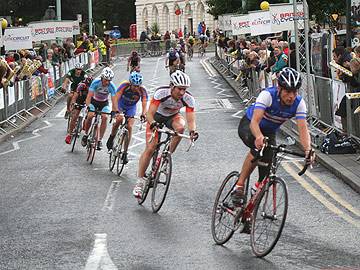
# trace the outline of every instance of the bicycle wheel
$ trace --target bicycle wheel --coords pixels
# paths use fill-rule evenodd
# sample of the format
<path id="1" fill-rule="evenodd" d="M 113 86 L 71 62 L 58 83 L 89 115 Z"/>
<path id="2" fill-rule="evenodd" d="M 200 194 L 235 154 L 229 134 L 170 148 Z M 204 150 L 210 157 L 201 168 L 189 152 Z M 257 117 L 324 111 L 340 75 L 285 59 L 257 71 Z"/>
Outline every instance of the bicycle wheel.
<path id="1" fill-rule="evenodd" d="M 129 140 L 127 132 L 123 132 L 121 138 L 120 137 L 120 142 L 118 147 L 118 151 L 117 168 L 117 175 L 120 176 L 125 166 L 124 159 L 124 154 L 128 153 L 125 150 L 125 145 L 128 144 L 128 140 Z"/>
<path id="2" fill-rule="evenodd" d="M 77 122 L 76 126 L 75 131 L 72 135 L 72 140 L 73 140 L 71 152 L 75 151 L 74 150 L 75 145 L 78 137 L 80 136 L 81 130 L 82 117 L 79 117 L 77 121 Z"/>
<path id="3" fill-rule="evenodd" d="M 154 180 L 151 204 L 152 202 L 152 209 L 154 213 L 158 212 L 161 208 L 165 200 L 169 187 L 171 179 L 172 169 L 172 161 L 170 153 L 169 153 L 164 157 L 162 157 L 159 167 Z"/>
<path id="4" fill-rule="evenodd" d="M 119 135 L 119 131 L 116 135 L 115 140 L 115 142 L 110 153 L 109 158 L 109 170 L 112 171 L 115 166 L 118 156 L 119 156 L 118 151 L 119 146 L 121 145 L 120 142 L 121 137 Z"/>
<path id="5" fill-rule="evenodd" d="M 230 240 L 235 230 L 234 224 L 234 220 L 235 216 L 230 208 L 232 204 L 230 195 L 239 177 L 239 172 L 235 171 L 229 173 L 223 181 L 217 193 L 213 208 L 212 214 L 211 227 L 212 235 L 214 240 L 217 244 L 221 245 L 225 243 Z"/>
<path id="6" fill-rule="evenodd" d="M 142 197 L 139 199 L 138 200 L 138 204 L 141 205 L 146 199 L 150 189 L 153 185 L 153 181 L 154 181 L 152 177 L 153 173 L 153 169 L 154 170 L 156 166 L 156 162 L 158 154 L 158 150 L 153 153 L 152 159 L 151 168 L 146 174 L 147 176 L 147 180 L 144 188 L 143 191 Z"/>
<path id="7" fill-rule="evenodd" d="M 97 125 L 95 125 L 90 136 L 91 136 L 91 139 L 88 146 L 88 159 L 87 159 L 92 165 L 94 158 L 95 154 L 97 145 Z"/>
<path id="8" fill-rule="evenodd" d="M 270 181 L 268 189 L 263 189 L 259 195 L 254 209 L 252 221 L 251 234 L 251 244 L 254 254 L 258 257 L 263 257 L 270 253 L 275 246 L 280 236 L 286 220 L 288 205 L 288 195 L 286 183 L 280 178 L 277 177 Z"/>

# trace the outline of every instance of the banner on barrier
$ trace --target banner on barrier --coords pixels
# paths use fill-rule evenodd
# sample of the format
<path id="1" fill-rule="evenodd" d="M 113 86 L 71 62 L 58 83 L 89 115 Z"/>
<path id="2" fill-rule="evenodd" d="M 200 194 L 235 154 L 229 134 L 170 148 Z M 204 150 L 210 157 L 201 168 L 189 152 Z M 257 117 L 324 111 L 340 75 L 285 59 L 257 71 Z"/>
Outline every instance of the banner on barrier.
<path id="1" fill-rule="evenodd" d="M 15 87 L 13 86 L 8 86 L 7 90 L 8 92 L 8 106 L 9 106 L 15 103 Z"/>
<path id="2" fill-rule="evenodd" d="M 23 90 L 24 82 L 25 81 L 20 80 L 22 81 L 18 81 L 17 83 L 18 87 L 18 101 L 21 101 L 23 99 L 23 95 L 24 89 Z"/>
<path id="3" fill-rule="evenodd" d="M 99 52 L 96 50 L 94 53 L 94 59 L 96 66 L 99 62 Z"/>
<path id="4" fill-rule="evenodd" d="M 47 76 L 48 88 L 47 93 L 48 97 L 53 97 L 55 94 L 55 88 L 54 83 L 51 77 L 52 76 Z"/>
<path id="5" fill-rule="evenodd" d="M 223 30 L 224 31 L 231 31 L 232 29 L 231 17 L 237 14 L 223 14 L 218 17 L 219 29 Z"/>
<path id="6" fill-rule="evenodd" d="M 31 99 L 33 100 L 38 96 L 42 94 L 41 83 L 41 79 L 38 77 L 33 76 L 30 80 L 31 86 Z"/>
<path id="7" fill-rule="evenodd" d="M 5 108 L 4 99 L 4 92 L 3 88 L 0 88 L 0 109 L 4 109 Z"/>
<path id="8" fill-rule="evenodd" d="M 272 33 L 271 22 L 270 13 L 267 11 L 259 11 L 255 12 L 249 12 L 249 21 L 251 29 L 251 36 L 255 36 Z"/>
<path id="9" fill-rule="evenodd" d="M 335 115 L 336 112 L 339 108 L 341 102 L 344 97 L 345 97 L 346 87 L 344 83 L 340 81 L 334 80 L 332 82 L 332 92 L 333 98 L 332 111 L 334 122 L 335 123 L 333 123 L 335 127 L 342 129 L 341 118 L 340 116 Z"/>
<path id="10" fill-rule="evenodd" d="M 93 52 L 91 52 L 90 55 L 90 69 L 94 69 L 95 67 L 95 55 L 94 57 L 95 53 Z"/>
<path id="11" fill-rule="evenodd" d="M 3 40 L 4 40 L 4 45 L 6 50 L 15 50 L 28 49 L 33 48 L 32 41 L 31 27 L 18 27 L 16 28 L 6 28 Z"/>
<path id="12" fill-rule="evenodd" d="M 55 34 L 57 38 L 65 38 L 72 37 L 73 35 L 73 21 L 58 21 L 57 23 L 56 21 Z"/>
<path id="13" fill-rule="evenodd" d="M 271 22 L 272 32 L 274 33 L 284 31 L 293 31 L 294 29 L 294 21 L 297 20 L 304 20 L 303 4 L 298 4 L 297 8 L 299 11 L 298 13 L 294 13 L 293 6 L 293 4 L 271 4 L 269 10 L 269 11 L 271 18 Z M 303 26 L 302 28 L 300 27 L 299 29 L 303 29 Z"/>
<path id="14" fill-rule="evenodd" d="M 250 24 L 249 17 L 246 13 L 246 15 L 242 15 L 236 16 L 231 17 L 232 31 L 233 35 L 238 35 L 247 34 L 251 33 L 251 29 Z"/>

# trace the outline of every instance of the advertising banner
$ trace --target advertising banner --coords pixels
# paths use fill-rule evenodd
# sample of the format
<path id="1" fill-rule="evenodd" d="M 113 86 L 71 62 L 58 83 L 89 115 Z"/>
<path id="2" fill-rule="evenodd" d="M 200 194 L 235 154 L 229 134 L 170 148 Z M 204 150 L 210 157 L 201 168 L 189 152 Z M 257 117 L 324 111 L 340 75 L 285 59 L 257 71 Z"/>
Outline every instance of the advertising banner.
<path id="1" fill-rule="evenodd" d="M 224 14 L 218 17 L 219 24 L 219 28 L 224 31 L 231 31 L 232 29 L 231 17 L 237 14 Z"/>
<path id="2" fill-rule="evenodd" d="M 0 109 L 4 109 L 5 108 L 4 99 L 4 92 L 3 88 L 0 88 Z"/>
<path id="3" fill-rule="evenodd" d="M 332 82 L 332 92 L 333 98 L 332 111 L 334 122 L 334 126 L 341 129 L 342 127 L 341 121 L 341 117 L 336 115 L 335 114 L 335 113 L 339 108 L 341 102 L 345 95 L 346 88 L 344 83 L 342 81 L 334 80 Z"/>
<path id="4" fill-rule="evenodd" d="M 249 21 L 251 29 L 251 34 L 252 36 L 256 36 L 264 34 L 268 34 L 272 33 L 271 23 L 270 14 L 268 11 L 258 11 L 256 12 L 249 12 Z"/>
<path id="5" fill-rule="evenodd" d="M 249 16 L 247 15 L 237 15 L 239 16 L 235 16 L 231 17 L 232 31 L 233 35 L 236 35 L 247 34 L 251 33 L 251 29 L 250 25 Z"/>
<path id="6" fill-rule="evenodd" d="M 29 49 L 33 47 L 32 44 L 32 39 L 31 28 L 29 27 L 19 27 L 17 28 L 7 28 L 5 29 L 4 40 L 4 45 L 6 50 L 14 50 Z"/>
<path id="7" fill-rule="evenodd" d="M 42 94 L 41 83 L 41 79 L 38 77 L 33 76 L 30 80 L 31 86 L 31 99 L 33 100 L 38 96 Z"/>
<path id="8" fill-rule="evenodd" d="M 56 25 L 55 30 L 55 34 L 57 38 L 65 38 L 72 37 L 73 35 L 73 21 L 57 21 L 55 25 Z"/>
<path id="9" fill-rule="evenodd" d="M 301 11 L 297 13 L 294 13 L 293 6 L 293 4 L 273 4 L 271 5 L 270 6 L 269 11 L 271 18 L 272 32 L 274 33 L 284 31 L 293 31 L 294 29 L 294 21 L 297 20 L 304 20 L 303 4 L 298 4 L 297 10 Z"/>
<path id="10" fill-rule="evenodd" d="M 79 21 L 75 20 L 77 21 L 73 21 L 73 35 L 78 35 L 80 34 L 80 30 Z"/>
<path id="11" fill-rule="evenodd" d="M 15 89 L 14 85 L 12 86 L 8 86 L 7 91 L 8 89 L 8 106 L 9 106 L 15 103 Z"/>
<path id="12" fill-rule="evenodd" d="M 53 21 L 49 22 L 39 22 L 29 23 L 30 28 L 31 26 L 32 31 L 31 31 L 33 39 L 33 41 L 37 42 L 39 41 L 52 40 L 56 39 L 55 32 L 55 22 Z"/>
<path id="13" fill-rule="evenodd" d="M 18 99 L 19 101 L 23 99 L 24 95 L 23 93 L 24 91 L 24 82 L 25 81 L 21 80 L 17 82 L 18 86 Z"/>

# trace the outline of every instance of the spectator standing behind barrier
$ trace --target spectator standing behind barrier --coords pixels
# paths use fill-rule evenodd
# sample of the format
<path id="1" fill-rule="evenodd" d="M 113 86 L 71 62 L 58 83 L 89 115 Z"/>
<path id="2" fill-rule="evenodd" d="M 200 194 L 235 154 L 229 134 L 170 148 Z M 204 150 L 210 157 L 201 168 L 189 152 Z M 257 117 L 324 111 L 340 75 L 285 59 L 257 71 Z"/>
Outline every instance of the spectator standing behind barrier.
<path id="1" fill-rule="evenodd" d="M 142 53 L 146 52 L 145 51 L 145 44 L 146 40 L 149 40 L 150 42 L 150 39 L 147 34 L 146 31 L 142 31 L 140 35 L 141 52 Z"/>
<path id="2" fill-rule="evenodd" d="M 166 31 L 165 35 L 164 35 L 165 51 L 165 52 L 169 52 L 168 51 L 170 48 L 171 41 L 170 40 L 170 35 L 169 31 Z"/>
<path id="3" fill-rule="evenodd" d="M 276 61 L 274 65 L 271 70 L 273 73 L 277 73 L 281 71 L 284 67 L 288 66 L 288 58 L 284 52 L 283 52 L 281 47 L 280 46 L 276 46 L 275 48 L 274 46 L 274 54 Z"/>

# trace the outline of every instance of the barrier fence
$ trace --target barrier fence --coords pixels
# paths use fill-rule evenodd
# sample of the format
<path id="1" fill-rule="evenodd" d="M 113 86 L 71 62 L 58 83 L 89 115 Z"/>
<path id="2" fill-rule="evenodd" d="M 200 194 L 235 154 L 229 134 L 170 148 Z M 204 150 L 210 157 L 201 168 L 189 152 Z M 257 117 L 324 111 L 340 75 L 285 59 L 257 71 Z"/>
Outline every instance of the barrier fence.
<path id="1" fill-rule="evenodd" d="M 308 120 L 313 143 L 318 147 L 322 140 L 322 138 L 334 130 L 341 132 L 345 126 L 347 135 L 360 142 L 360 118 L 359 114 L 354 114 L 354 110 L 360 105 L 360 99 L 347 99 L 345 94 L 350 91 L 349 86 L 341 81 L 318 76 L 311 74 L 308 86 L 300 89 L 299 93 L 305 100 L 307 104 L 309 112 Z M 236 59 L 232 56 L 225 53 L 222 48 L 217 47 L 215 57 L 215 64 L 219 67 L 221 72 L 226 73 L 234 78 L 237 83 L 238 92 L 242 99 L 249 105 L 255 100 L 261 90 L 266 87 L 273 85 L 272 74 L 268 74 L 262 70 L 259 72 L 254 68 L 246 67 L 245 61 Z M 338 109 L 343 98 L 346 99 L 347 108 L 346 110 L 347 118 L 342 119 L 335 114 Z M 289 126 L 297 133 L 296 123 L 293 121 Z M 305 75 L 303 72 L 302 77 L 305 81 Z"/>
<path id="2" fill-rule="evenodd" d="M 93 51 L 95 52 L 82 53 L 66 62 L 61 63 L 61 65 L 57 66 L 48 65 L 48 74 L 42 74 L 39 76 L 33 76 L 26 80 L 16 81 L 12 87 L 8 86 L 4 88 L 0 88 L 0 135 L 5 134 L 17 127 L 31 117 L 41 112 L 48 107 L 59 97 L 64 94 L 57 90 L 61 87 L 63 79 L 67 72 L 72 69 L 77 62 L 83 63 L 86 70 L 93 69 L 99 64 L 99 51 Z"/>

